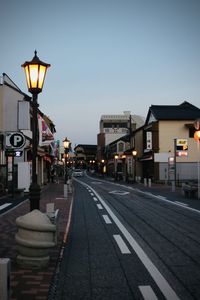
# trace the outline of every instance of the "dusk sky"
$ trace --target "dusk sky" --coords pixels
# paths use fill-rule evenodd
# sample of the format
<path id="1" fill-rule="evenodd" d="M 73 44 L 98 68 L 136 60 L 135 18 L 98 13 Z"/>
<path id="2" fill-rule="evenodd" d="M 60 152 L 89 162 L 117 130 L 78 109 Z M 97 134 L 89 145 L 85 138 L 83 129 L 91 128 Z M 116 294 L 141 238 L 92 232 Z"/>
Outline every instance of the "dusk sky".
<path id="1" fill-rule="evenodd" d="M 1 0 L 0 13 L 1 40 L 0 55 L 0 73 L 6 73 L 22 91 L 28 94 L 24 71 L 21 67 L 22 62 L 33 59 L 35 48 L 41 60 L 51 64 L 51 68 L 48 69 L 43 91 L 37 98 L 42 112 L 49 116 L 55 124 L 57 132 L 56 138 L 62 140 L 67 136 L 73 144 L 96 144 L 100 118 L 102 114 L 121 114 L 128 109 L 131 113 L 145 117 L 151 104 L 175 105 L 187 101 L 200 108 L 200 0 L 59 0 L 55 1 L 47 0 Z"/>

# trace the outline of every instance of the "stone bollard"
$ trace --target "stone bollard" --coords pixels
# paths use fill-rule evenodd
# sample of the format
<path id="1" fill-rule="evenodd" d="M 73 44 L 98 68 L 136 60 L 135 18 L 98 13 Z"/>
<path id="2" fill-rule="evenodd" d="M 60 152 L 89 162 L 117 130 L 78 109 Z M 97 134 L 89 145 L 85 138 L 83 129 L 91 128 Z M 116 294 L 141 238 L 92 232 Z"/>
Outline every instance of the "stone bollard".
<path id="1" fill-rule="evenodd" d="M 10 281 L 11 265 L 11 262 L 9 258 L 0 258 L 0 299 L 3 300 L 9 300 L 11 295 L 11 291 L 10 286 L 11 286 Z"/>
<path id="2" fill-rule="evenodd" d="M 16 219 L 16 223 L 18 227 L 18 231 L 15 237 L 17 244 L 18 248 L 17 263 L 24 267 L 38 268 L 42 268 L 47 266 L 49 261 L 49 249 L 55 246 L 55 242 L 56 226 L 53 224 L 51 222 L 47 215 L 43 213 L 38 210 L 34 210 L 29 213 L 23 216 L 21 216 Z"/>
<path id="3" fill-rule="evenodd" d="M 67 183 L 68 185 L 68 189 L 69 193 L 72 193 L 72 179 L 69 179 Z"/>
<path id="4" fill-rule="evenodd" d="M 151 187 L 152 183 L 151 185 L 152 181 L 151 183 L 151 178 L 149 178 L 148 181 L 148 187 Z"/>
<path id="5" fill-rule="evenodd" d="M 68 184 L 64 184 L 64 198 L 67 198 L 68 194 Z"/>
<path id="6" fill-rule="evenodd" d="M 146 188 L 147 184 L 147 178 L 144 178 L 144 185 Z"/>

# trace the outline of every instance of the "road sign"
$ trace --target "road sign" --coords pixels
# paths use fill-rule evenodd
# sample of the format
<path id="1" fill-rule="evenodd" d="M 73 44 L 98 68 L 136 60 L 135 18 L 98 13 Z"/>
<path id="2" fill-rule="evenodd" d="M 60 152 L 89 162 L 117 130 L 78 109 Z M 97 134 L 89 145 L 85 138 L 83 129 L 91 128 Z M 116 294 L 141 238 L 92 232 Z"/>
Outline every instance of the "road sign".
<path id="1" fill-rule="evenodd" d="M 20 149 L 24 147 L 26 140 L 25 136 L 20 132 L 8 132 L 10 133 L 6 133 L 6 148 Z"/>
<path id="2" fill-rule="evenodd" d="M 176 142 L 176 149 L 178 152 L 182 151 L 186 152 L 188 149 L 188 143 L 187 139 L 177 139 Z M 179 156 L 181 155 L 176 155 Z"/>
<path id="3" fill-rule="evenodd" d="M 5 152 L 5 156 L 14 157 L 21 157 L 23 153 L 23 150 L 18 150 L 10 149 L 6 149 Z"/>

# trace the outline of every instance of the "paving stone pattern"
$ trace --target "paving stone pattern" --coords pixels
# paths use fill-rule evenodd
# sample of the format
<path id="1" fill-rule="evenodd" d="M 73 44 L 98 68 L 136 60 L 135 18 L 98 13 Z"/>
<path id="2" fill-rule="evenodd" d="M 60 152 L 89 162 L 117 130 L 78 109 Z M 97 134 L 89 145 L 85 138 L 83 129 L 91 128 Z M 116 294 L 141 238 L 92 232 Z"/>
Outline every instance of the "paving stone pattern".
<path id="1" fill-rule="evenodd" d="M 59 213 L 58 228 L 59 232 L 58 237 L 58 245 L 50 250 L 50 261 L 48 266 L 46 269 L 38 270 L 24 269 L 16 264 L 17 248 L 15 240 L 15 235 L 17 231 L 17 227 L 15 221 L 17 217 L 28 213 L 30 210 L 29 200 L 23 203 L 16 208 L 4 215 L 0 217 L 1 238 L 0 257 L 3 258 L 11 258 L 11 296 L 10 300 L 21 300 L 25 299 L 32 300 L 42 300 L 47 299 L 48 292 L 54 273 L 62 244 L 64 233 L 66 227 L 71 200 L 72 196 L 70 195 L 64 199 L 63 196 L 63 184 L 62 182 L 58 184 L 51 183 L 44 187 L 41 195 L 40 208 L 41 212 L 45 212 L 47 203 L 55 203 L 55 209 L 59 209 Z"/>

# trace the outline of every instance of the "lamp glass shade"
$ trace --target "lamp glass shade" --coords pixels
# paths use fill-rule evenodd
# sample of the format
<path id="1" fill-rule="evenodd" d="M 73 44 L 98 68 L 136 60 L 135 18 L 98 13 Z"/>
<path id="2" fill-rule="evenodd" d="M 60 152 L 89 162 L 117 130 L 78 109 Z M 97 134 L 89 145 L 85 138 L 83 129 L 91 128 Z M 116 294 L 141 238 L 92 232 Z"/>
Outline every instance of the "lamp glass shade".
<path id="1" fill-rule="evenodd" d="M 132 153 L 133 156 L 136 156 L 137 155 L 137 151 L 135 150 L 133 150 Z"/>
<path id="2" fill-rule="evenodd" d="M 200 141 L 200 130 L 196 131 L 195 131 L 194 135 L 194 139 L 197 141 Z"/>
<path id="3" fill-rule="evenodd" d="M 63 142 L 64 147 L 65 149 L 69 149 L 70 145 L 70 141 L 66 138 Z"/>
<path id="4" fill-rule="evenodd" d="M 37 55 L 37 53 L 35 50 L 35 55 L 32 60 L 33 61 L 25 62 L 22 66 L 25 70 L 26 77 L 28 89 L 32 94 L 37 94 L 41 92 L 43 87 L 45 77 L 47 68 L 50 67 L 50 64 L 47 64 L 41 61 L 40 60 Z"/>

